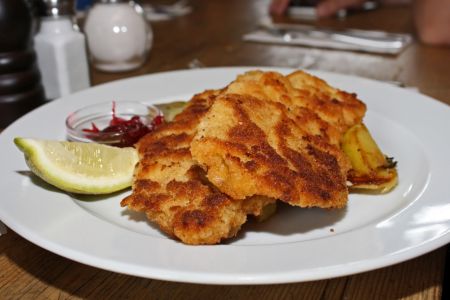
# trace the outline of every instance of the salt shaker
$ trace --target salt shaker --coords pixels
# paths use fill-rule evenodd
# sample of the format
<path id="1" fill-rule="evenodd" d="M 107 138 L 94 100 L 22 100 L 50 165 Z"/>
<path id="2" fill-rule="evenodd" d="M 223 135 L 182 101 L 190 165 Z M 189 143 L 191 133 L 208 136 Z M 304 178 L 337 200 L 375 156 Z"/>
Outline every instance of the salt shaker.
<path id="1" fill-rule="evenodd" d="M 41 18 L 40 29 L 34 38 L 35 48 L 37 54 L 39 67 L 42 73 L 42 77 L 47 100 L 55 99 L 89 87 L 90 85 L 89 73 L 85 38 L 83 34 L 75 29 L 72 20 L 74 9 L 74 5 L 73 0 L 41 0 L 42 5 L 40 11 Z"/>
<path id="2" fill-rule="evenodd" d="M 88 13 L 85 24 L 84 31 L 87 37 L 91 61 L 94 67 L 100 70 L 108 72 L 116 72 L 125 71 L 137 68 L 145 62 L 152 45 L 153 36 L 151 28 L 144 17 L 142 8 L 133 1 L 115 0 L 97 0 Z"/>

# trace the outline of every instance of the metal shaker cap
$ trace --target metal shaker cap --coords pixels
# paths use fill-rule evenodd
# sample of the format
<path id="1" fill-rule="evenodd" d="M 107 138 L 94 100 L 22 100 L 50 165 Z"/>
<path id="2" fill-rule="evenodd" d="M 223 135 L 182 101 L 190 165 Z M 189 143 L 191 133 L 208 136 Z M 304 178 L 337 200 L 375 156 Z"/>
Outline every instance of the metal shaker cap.
<path id="1" fill-rule="evenodd" d="M 75 9 L 74 4 L 74 0 L 39 0 L 39 4 L 38 9 L 40 17 L 41 16 L 48 16 L 52 17 L 65 16 L 69 16 L 74 14 Z"/>

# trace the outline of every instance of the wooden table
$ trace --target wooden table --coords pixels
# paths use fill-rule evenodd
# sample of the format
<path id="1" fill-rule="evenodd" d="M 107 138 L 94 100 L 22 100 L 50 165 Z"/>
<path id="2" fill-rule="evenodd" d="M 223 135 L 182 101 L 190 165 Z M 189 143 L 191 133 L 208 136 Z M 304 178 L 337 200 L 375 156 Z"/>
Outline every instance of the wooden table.
<path id="1" fill-rule="evenodd" d="M 51 253 L 36 246 L 9 230 L 7 234 L 0 237 L 0 299 L 19 298 L 94 298 L 207 299 L 347 299 L 437 299 L 442 295 L 445 259 L 447 248 L 443 247 L 421 257 L 393 266 L 352 276 L 304 283 L 254 286 L 213 286 L 166 282 L 118 274 L 83 265 Z M 256 27 L 258 20 L 266 13 L 268 1 L 233 0 L 225 1 L 192 0 L 193 12 L 186 16 L 167 21 L 152 24 L 155 36 L 153 48 L 148 63 L 134 72 L 110 74 L 92 70 L 92 84 L 97 84 L 127 77 L 164 71 L 187 68 L 189 63 L 196 59 L 208 66 L 256 66 L 305 67 L 390 81 L 399 81 L 408 86 L 418 87 L 420 91 L 450 105 L 450 48 L 436 48 L 415 43 L 398 56 L 380 55 L 296 47 L 268 45 L 242 42 L 241 35 Z M 318 23 L 327 26 L 378 29 L 400 32 L 413 32 L 412 18 L 406 7 L 391 7 L 353 15 L 344 20 L 326 20 Z"/>

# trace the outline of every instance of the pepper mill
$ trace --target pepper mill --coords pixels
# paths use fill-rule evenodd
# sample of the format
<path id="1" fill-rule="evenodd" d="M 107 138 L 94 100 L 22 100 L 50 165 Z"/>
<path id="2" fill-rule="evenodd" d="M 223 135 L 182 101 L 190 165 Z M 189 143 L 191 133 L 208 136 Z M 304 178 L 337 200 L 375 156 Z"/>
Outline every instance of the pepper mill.
<path id="1" fill-rule="evenodd" d="M 38 106 L 44 103 L 45 99 L 44 92 L 41 82 L 41 77 L 36 62 L 36 55 L 32 45 L 32 30 L 33 20 L 30 6 L 23 0 L 0 0 L 0 106 L 0 129 L 5 127 L 19 117 Z"/>

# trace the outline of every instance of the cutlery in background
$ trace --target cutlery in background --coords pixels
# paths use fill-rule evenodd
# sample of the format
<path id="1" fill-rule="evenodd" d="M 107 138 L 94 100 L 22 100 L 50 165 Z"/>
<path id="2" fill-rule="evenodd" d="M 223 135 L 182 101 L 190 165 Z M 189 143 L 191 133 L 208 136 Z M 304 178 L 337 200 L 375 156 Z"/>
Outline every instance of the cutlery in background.
<path id="1" fill-rule="evenodd" d="M 292 24 L 273 24 L 261 23 L 257 30 L 247 34 L 242 38 L 246 41 L 269 43 L 275 43 L 292 45 L 296 45 L 347 50 L 351 50 L 378 53 L 398 54 L 412 42 L 412 38 L 410 34 L 391 33 L 380 31 L 373 31 L 353 29 L 349 29 L 340 31 L 306 25 Z"/>

